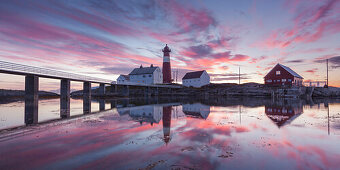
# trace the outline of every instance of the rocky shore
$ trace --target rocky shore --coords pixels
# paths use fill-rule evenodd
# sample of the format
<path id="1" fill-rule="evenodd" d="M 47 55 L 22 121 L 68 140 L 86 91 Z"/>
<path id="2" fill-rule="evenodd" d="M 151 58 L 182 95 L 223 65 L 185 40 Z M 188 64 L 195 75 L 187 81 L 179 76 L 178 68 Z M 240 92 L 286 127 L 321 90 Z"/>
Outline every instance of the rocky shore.
<path id="1" fill-rule="evenodd" d="M 340 88 L 334 87 L 325 88 L 321 87 L 273 87 L 267 86 L 263 84 L 252 83 L 240 84 L 242 85 L 234 84 L 211 84 L 207 86 L 198 89 L 192 88 L 185 88 L 181 90 L 188 93 L 194 95 L 200 94 L 198 95 L 213 96 L 238 96 L 259 97 L 274 97 L 281 98 L 279 97 L 288 98 L 306 98 L 310 97 L 317 98 L 321 97 L 340 98 Z"/>
<path id="2" fill-rule="evenodd" d="M 321 87 L 273 87 L 267 86 L 263 84 L 252 83 L 238 84 L 224 83 L 226 84 L 212 84 L 198 88 L 190 87 L 186 87 L 175 89 L 159 88 L 158 91 L 154 88 L 150 88 L 148 92 L 146 92 L 144 87 L 130 87 L 129 92 L 129 97 L 142 97 L 147 95 L 150 96 L 179 96 L 186 97 L 184 96 L 201 97 L 205 98 L 213 96 L 232 97 L 254 97 L 287 98 L 311 98 L 309 97 L 318 98 L 340 98 L 340 88 L 334 87 L 325 88 Z M 124 95 L 120 89 L 118 89 L 118 93 L 108 93 L 104 96 L 100 96 L 97 89 L 92 89 L 92 96 L 97 97 L 124 97 Z M 72 97 L 78 97 L 82 96 L 82 90 L 70 93 Z M 105 91 L 110 92 L 110 87 L 107 87 Z"/>

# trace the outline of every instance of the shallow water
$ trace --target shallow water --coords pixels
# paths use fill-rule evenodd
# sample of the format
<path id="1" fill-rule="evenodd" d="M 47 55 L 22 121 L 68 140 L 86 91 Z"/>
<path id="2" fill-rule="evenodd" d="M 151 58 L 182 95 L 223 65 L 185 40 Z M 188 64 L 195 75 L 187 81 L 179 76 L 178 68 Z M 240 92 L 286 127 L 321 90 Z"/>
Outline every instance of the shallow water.
<path id="1" fill-rule="evenodd" d="M 224 169 L 228 168 L 251 169 L 337 169 L 340 156 L 340 101 L 326 101 L 278 100 L 274 101 L 258 99 L 220 99 L 186 102 L 186 100 L 150 101 L 143 99 L 135 99 L 120 101 L 105 101 L 105 111 L 99 111 L 99 103 L 93 100 L 91 111 L 96 113 L 82 115 L 82 100 L 71 100 L 71 118 L 61 119 L 59 115 L 59 99 L 39 100 L 39 107 L 38 124 L 7 131 L 2 130 L 0 137 L 0 169 L 59 169 L 63 168 L 72 169 L 76 168 L 97 169 L 135 169 L 144 168 L 167 169 Z M 19 101 L 0 105 L 0 129 L 5 129 L 25 125 L 24 102 Z M 56 122 L 48 120 L 58 119 Z"/>

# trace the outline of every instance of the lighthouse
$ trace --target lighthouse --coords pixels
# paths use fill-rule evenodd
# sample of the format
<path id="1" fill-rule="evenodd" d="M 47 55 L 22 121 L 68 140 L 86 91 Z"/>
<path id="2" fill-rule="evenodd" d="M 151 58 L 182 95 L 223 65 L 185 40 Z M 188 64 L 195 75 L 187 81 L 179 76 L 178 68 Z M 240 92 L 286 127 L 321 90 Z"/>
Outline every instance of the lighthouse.
<path id="1" fill-rule="evenodd" d="M 170 83 L 172 82 L 171 77 L 171 71 L 170 58 L 170 54 L 171 50 L 170 49 L 167 45 L 166 43 L 166 45 L 162 51 L 163 51 L 163 66 L 162 70 L 163 74 L 163 83 Z"/>

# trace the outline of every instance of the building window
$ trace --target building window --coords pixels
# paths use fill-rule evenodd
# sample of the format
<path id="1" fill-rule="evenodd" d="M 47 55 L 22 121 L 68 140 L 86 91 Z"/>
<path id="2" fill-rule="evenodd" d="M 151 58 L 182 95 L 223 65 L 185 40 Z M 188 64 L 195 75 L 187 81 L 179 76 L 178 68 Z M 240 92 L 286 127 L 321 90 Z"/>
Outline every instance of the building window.
<path id="1" fill-rule="evenodd" d="M 143 79 L 144 78 L 147 76 L 143 75 Z"/>
<path id="2" fill-rule="evenodd" d="M 291 82 L 293 80 L 289 79 L 288 78 L 288 82 Z"/>
<path id="3" fill-rule="evenodd" d="M 277 82 L 280 82 L 280 80 L 277 80 Z"/>
<path id="4" fill-rule="evenodd" d="M 150 74 L 149 77 L 152 77 Z"/>
<path id="5" fill-rule="evenodd" d="M 280 71 L 276 71 L 276 75 L 280 75 Z"/>
<path id="6" fill-rule="evenodd" d="M 273 81 L 276 82 L 276 80 Z"/>
<path id="7" fill-rule="evenodd" d="M 266 81 L 268 82 L 272 82 L 272 80 L 270 79 L 268 80 Z"/>
<path id="8" fill-rule="evenodd" d="M 282 82 L 286 82 L 286 79 L 282 79 Z"/>

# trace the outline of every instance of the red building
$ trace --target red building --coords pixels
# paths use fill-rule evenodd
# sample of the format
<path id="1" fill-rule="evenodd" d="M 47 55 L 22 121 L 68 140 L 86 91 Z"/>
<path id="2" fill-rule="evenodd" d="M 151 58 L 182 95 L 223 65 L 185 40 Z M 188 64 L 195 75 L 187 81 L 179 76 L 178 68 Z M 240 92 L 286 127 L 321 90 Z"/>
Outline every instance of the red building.
<path id="1" fill-rule="evenodd" d="M 303 77 L 298 74 L 288 67 L 281 64 L 277 64 L 264 78 L 265 84 L 269 85 L 282 86 L 289 86 L 293 85 L 298 86 L 302 86 L 303 78 Z"/>

